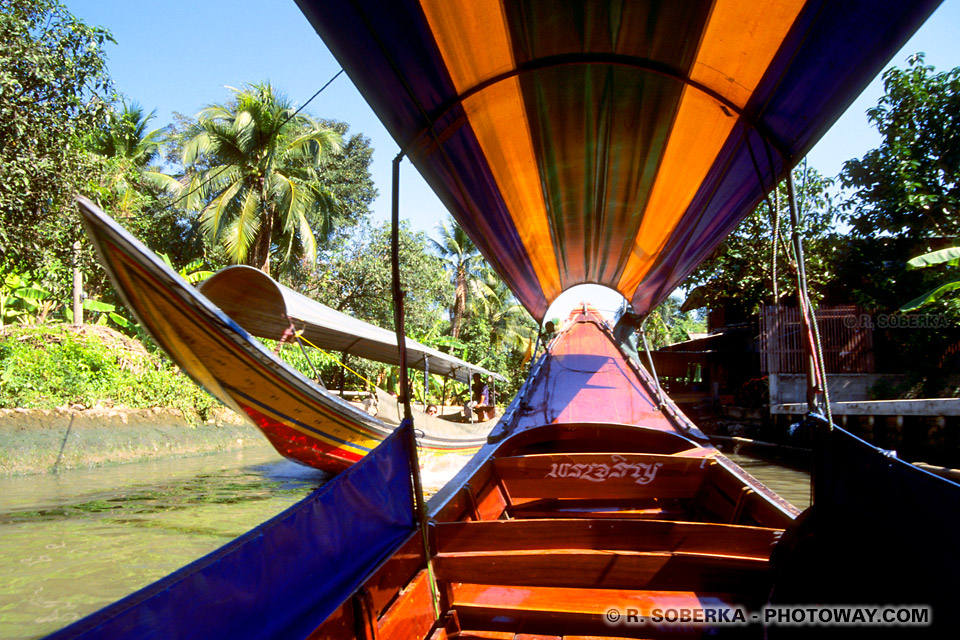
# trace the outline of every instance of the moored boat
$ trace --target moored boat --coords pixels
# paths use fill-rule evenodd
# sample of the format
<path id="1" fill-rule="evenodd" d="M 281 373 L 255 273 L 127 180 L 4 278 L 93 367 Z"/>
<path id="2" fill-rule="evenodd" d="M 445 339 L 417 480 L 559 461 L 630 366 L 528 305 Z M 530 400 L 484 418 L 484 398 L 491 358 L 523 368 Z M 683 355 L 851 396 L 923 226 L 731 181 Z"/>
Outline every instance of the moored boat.
<path id="1" fill-rule="evenodd" d="M 302 332 L 324 347 L 397 364 L 397 343 L 393 333 L 355 319 L 300 296 L 252 268 L 231 267 L 215 274 L 203 291 L 196 290 L 89 200 L 77 199 L 87 232 L 125 305 L 181 369 L 217 399 L 254 423 L 282 456 L 305 465 L 333 472 L 340 472 L 369 452 L 398 425 L 376 417 L 332 394 L 281 360 L 253 336 L 280 340 L 288 326 Z M 423 433 L 422 446 L 429 451 L 469 454 L 478 450 L 493 424 L 460 424 L 420 415 L 418 427 Z M 408 339 L 407 352 L 411 366 L 428 360 L 434 372 L 468 382 L 473 372 L 488 376 L 492 373 Z M 382 397 L 382 415 L 389 416 L 390 397 Z M 391 414 L 397 417 L 396 399 Z M 204 290 L 225 309 L 212 302 Z"/>

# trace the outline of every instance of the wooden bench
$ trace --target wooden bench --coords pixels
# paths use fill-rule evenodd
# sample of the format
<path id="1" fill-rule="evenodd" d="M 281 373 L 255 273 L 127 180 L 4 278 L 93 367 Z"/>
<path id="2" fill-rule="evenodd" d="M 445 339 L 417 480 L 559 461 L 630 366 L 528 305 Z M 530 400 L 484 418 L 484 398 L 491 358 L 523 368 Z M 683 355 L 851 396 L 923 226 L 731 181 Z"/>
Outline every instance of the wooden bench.
<path id="1" fill-rule="evenodd" d="M 494 585 L 523 586 L 710 591 L 740 591 L 768 580 L 770 553 L 782 530 L 705 523 L 637 520 L 546 519 L 436 524 L 433 529 L 434 569 L 438 579 L 443 581 Z"/>
<path id="2" fill-rule="evenodd" d="M 605 616 L 612 607 L 625 614 L 650 619 L 657 610 L 719 611 L 724 609 L 731 610 L 739 606 L 739 600 L 732 594 L 704 594 L 685 591 L 626 590 L 556 588 L 508 588 L 469 584 L 461 584 L 452 587 L 453 605 L 464 633 L 453 637 L 465 639 L 558 637 L 570 640 L 580 637 L 609 638 L 624 636 L 659 637 L 664 633 L 674 637 L 700 637 L 705 630 L 704 626 L 676 624 L 648 624 L 643 626 L 611 625 Z M 511 635 L 521 630 L 523 634 Z"/>

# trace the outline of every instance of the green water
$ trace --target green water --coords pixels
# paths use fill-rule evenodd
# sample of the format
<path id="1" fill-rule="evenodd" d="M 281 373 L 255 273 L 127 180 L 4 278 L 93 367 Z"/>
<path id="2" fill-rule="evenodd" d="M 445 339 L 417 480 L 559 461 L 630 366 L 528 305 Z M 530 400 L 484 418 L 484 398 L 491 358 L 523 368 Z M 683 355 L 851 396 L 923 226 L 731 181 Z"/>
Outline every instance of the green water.
<path id="1" fill-rule="evenodd" d="M 328 476 L 282 459 L 269 446 L 228 453 L 44 475 L 0 478 L 0 638 L 40 638 L 162 577 L 217 548 L 287 508 L 325 481 Z"/>
<path id="2" fill-rule="evenodd" d="M 729 458 L 780 496 L 798 508 L 802 510 L 808 507 L 810 503 L 810 473 L 795 466 L 787 466 L 753 458 L 741 454 L 725 453 Z"/>
<path id="3" fill-rule="evenodd" d="M 38 639 L 111 603 L 201 557 L 286 509 L 329 478 L 326 474 L 283 460 L 269 446 L 236 452 L 43 475 L 0 478 L 0 639 Z M 806 507 L 810 481 L 805 473 L 740 456 L 731 456 L 737 463 L 800 508 Z M 452 456 L 424 460 L 424 490 L 431 494 L 455 474 L 468 457 Z"/>

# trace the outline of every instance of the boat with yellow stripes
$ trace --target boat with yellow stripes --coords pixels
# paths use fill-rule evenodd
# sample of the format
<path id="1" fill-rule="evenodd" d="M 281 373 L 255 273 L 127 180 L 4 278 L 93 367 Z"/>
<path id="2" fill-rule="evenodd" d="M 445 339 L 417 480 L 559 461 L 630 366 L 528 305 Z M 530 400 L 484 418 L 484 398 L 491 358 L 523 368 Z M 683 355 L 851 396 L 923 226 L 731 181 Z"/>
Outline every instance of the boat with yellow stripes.
<path id="1" fill-rule="evenodd" d="M 301 296 L 252 267 L 230 267 L 215 274 L 197 290 L 86 198 L 77 199 L 87 232 L 126 306 L 180 368 L 216 398 L 254 423 L 283 457 L 325 471 L 340 472 L 370 452 L 399 425 L 396 399 L 381 393 L 376 416 L 326 390 L 318 380 L 310 380 L 265 347 L 256 337 L 281 340 L 295 333 L 319 347 L 391 364 L 399 363 L 395 334 L 363 322 Z M 434 418 L 418 411 L 423 447 L 430 452 L 469 454 L 478 451 L 493 423 L 461 423 Z M 473 374 L 503 377 L 408 339 L 406 352 L 408 364 L 467 383 Z"/>

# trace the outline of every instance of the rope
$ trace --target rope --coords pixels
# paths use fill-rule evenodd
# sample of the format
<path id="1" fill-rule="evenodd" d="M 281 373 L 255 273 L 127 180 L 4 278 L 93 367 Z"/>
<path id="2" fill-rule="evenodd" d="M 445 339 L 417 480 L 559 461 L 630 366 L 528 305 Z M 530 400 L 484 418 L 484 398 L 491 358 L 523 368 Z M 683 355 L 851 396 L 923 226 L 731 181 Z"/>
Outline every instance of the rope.
<path id="1" fill-rule="evenodd" d="M 266 136 L 267 142 L 273 137 L 291 120 L 316 98 L 344 72 L 342 68 L 319 89 L 303 104 Z M 214 180 L 228 168 L 224 167 L 218 171 L 207 179 L 199 184 L 193 189 L 175 198 L 165 207 L 160 211 L 166 211 L 171 210 L 181 202 L 186 200 L 190 196 L 203 188 Z M 155 217 L 156 213 L 144 214 L 133 216 L 137 218 Z"/>
<path id="2" fill-rule="evenodd" d="M 353 369 L 347 366 L 334 355 L 327 351 L 317 346 L 306 338 L 302 336 L 302 330 L 301 330 L 294 333 L 298 340 L 301 340 L 310 346 L 325 354 L 335 362 L 361 379 L 370 385 L 376 388 L 376 384 Z"/>

